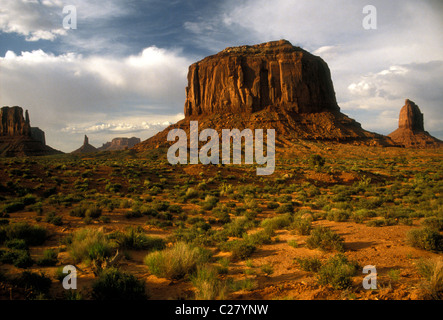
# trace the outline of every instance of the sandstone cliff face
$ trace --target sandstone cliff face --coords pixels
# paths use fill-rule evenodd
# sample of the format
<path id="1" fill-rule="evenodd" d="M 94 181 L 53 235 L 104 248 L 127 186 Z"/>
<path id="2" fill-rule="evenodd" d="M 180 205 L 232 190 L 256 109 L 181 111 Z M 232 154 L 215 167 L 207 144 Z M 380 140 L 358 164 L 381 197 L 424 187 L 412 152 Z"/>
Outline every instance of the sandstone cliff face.
<path id="1" fill-rule="evenodd" d="M 400 112 L 399 119 L 399 128 L 405 129 L 409 129 L 415 131 L 424 131 L 424 124 L 423 115 L 418 107 L 415 103 L 408 99 L 406 99 L 405 104 L 402 108 Z"/>
<path id="2" fill-rule="evenodd" d="M 298 47 L 293 47 L 286 39 L 253 46 L 245 46 L 228 48 L 217 54 L 206 58 L 190 66 L 188 76 L 188 85 L 186 89 L 185 116 L 230 112 L 235 113 L 251 113 L 262 110 L 269 106 L 276 106 L 298 113 L 308 113 L 326 111 L 339 111 L 328 66 L 321 58 L 317 57 Z"/>
<path id="3" fill-rule="evenodd" d="M 388 135 L 396 143 L 406 147 L 418 148 L 437 147 L 443 146 L 443 142 L 433 137 L 427 132 L 424 129 L 424 118 L 418 106 L 412 101 L 406 98 L 405 103 L 400 112 L 399 119 L 399 128 Z"/>
<path id="4" fill-rule="evenodd" d="M 45 139 L 44 132 L 38 128 L 31 128 L 30 123 L 29 114 L 26 110 L 24 118 L 23 113 L 23 109 L 17 106 L 12 107 L 2 107 L 0 114 L 0 155 L 13 157 L 16 156 L 38 156 L 62 153 L 59 151 L 53 149 L 45 144 Z"/>
<path id="5" fill-rule="evenodd" d="M 120 138 L 115 138 L 110 142 L 105 143 L 102 147 L 98 148 L 99 151 L 116 151 L 128 149 L 133 147 L 137 144 L 141 142 L 140 138 L 133 137 L 131 138 L 126 138 L 118 137 Z"/>
<path id="6" fill-rule="evenodd" d="M 394 146 L 392 140 L 387 137 L 363 130 L 358 122 L 341 113 L 337 104 L 329 67 L 323 60 L 298 47 L 293 47 L 286 39 L 252 46 L 231 47 L 191 65 L 188 74 L 188 83 L 184 108 L 185 118 L 149 139 L 135 146 L 136 151 L 170 145 L 166 136 L 171 129 L 180 128 L 189 133 L 189 122 L 196 119 L 199 123 L 199 129 L 212 128 L 219 132 L 223 129 L 276 129 L 276 146 L 289 147 L 299 140 L 346 142 L 361 144 Z"/>
<path id="7" fill-rule="evenodd" d="M 29 119 L 29 115 L 26 110 L 26 121 L 23 115 L 23 109 L 17 106 L 12 107 L 5 107 L 1 108 L 0 115 L 1 120 L 0 127 L 0 132 L 2 136 L 30 136 L 31 130 Z"/>

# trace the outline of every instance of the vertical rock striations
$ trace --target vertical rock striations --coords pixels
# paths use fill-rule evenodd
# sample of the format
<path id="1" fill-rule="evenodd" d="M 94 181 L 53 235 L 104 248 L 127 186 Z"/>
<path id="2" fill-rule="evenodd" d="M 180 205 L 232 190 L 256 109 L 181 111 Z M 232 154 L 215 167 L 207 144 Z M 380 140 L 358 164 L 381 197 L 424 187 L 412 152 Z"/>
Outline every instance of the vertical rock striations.
<path id="1" fill-rule="evenodd" d="M 293 45 L 285 39 L 251 46 L 231 47 L 193 64 L 189 68 L 184 109 L 185 119 L 169 127 L 155 136 L 135 146 L 135 150 L 140 151 L 167 144 L 167 134 L 171 129 L 178 128 L 188 131 L 190 120 L 199 120 L 199 129 L 210 128 L 219 131 L 223 129 L 276 129 L 276 144 L 291 146 L 297 140 L 310 140 L 361 143 L 373 145 L 393 145 L 392 141 L 387 137 L 363 130 L 360 124 L 341 113 L 337 103 L 329 68 L 321 58 Z"/>
<path id="2" fill-rule="evenodd" d="M 23 109 L 17 106 L 11 107 L 5 107 L 1 108 L 0 115 L 1 122 L 0 125 L 0 156 L 35 156 L 55 154 L 61 153 L 61 152 L 53 149 L 45 144 L 45 135 L 43 131 L 35 127 L 31 127 L 29 114 L 27 109 L 23 117 Z"/>
<path id="3" fill-rule="evenodd" d="M 188 85 L 186 89 L 185 116 L 231 112 L 236 113 L 253 113 L 264 109 L 269 106 L 277 106 L 296 113 L 308 113 L 326 111 L 339 111 L 328 66 L 323 60 L 298 47 L 293 47 L 286 39 L 253 46 L 245 46 L 228 48 L 217 54 L 206 58 L 190 66 L 188 74 Z"/>
<path id="4" fill-rule="evenodd" d="M 424 128 L 424 118 L 418 106 L 412 101 L 406 98 L 405 104 L 400 111 L 399 120 L 399 128 L 388 135 L 395 143 L 408 147 L 417 148 L 438 147 L 443 145 L 443 142 L 431 136 Z"/>

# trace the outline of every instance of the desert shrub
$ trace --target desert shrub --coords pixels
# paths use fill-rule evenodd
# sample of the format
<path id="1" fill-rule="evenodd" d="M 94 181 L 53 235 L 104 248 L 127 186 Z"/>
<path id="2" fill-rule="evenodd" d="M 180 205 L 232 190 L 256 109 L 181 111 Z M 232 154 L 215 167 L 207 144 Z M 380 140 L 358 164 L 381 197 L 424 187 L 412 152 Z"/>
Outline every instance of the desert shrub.
<path id="1" fill-rule="evenodd" d="M 267 263 L 265 264 L 264 264 L 260 266 L 260 270 L 267 276 L 268 276 L 274 273 L 274 269 L 272 265 Z"/>
<path id="2" fill-rule="evenodd" d="M 242 237 L 243 233 L 246 232 L 247 228 L 250 227 L 250 226 L 247 219 L 243 218 L 238 218 L 233 221 L 229 223 L 224 224 L 223 229 L 223 231 L 226 236 L 233 237 Z"/>
<path id="3" fill-rule="evenodd" d="M 373 211 L 365 209 L 360 209 L 356 211 L 351 215 L 351 219 L 355 222 L 358 223 L 363 223 L 363 220 L 376 216 L 376 213 Z"/>
<path id="4" fill-rule="evenodd" d="M 85 216 L 90 218 L 95 219 L 100 217 L 102 213 L 102 210 L 98 205 L 94 204 L 88 206 L 85 212 Z"/>
<path id="5" fill-rule="evenodd" d="M 121 271 L 115 268 L 109 268 L 104 270 L 93 284 L 93 298 L 97 300 L 145 300 L 147 297 L 144 282 L 139 280 L 133 275 L 127 272 Z"/>
<path id="6" fill-rule="evenodd" d="M 193 188 L 188 188 L 185 194 L 185 198 L 188 199 L 190 199 L 198 197 L 199 194 L 198 191 Z"/>
<path id="7" fill-rule="evenodd" d="M 299 265 L 302 270 L 312 272 L 318 272 L 322 264 L 320 259 L 316 257 L 308 257 L 304 258 L 297 258 L 296 261 Z"/>
<path id="8" fill-rule="evenodd" d="M 31 194 L 28 194 L 22 198 L 22 201 L 25 206 L 31 205 L 36 203 L 37 201 L 37 200 L 36 196 L 35 196 Z"/>
<path id="9" fill-rule="evenodd" d="M 227 292 L 227 287 L 225 283 L 221 281 L 218 277 L 218 272 L 216 268 L 207 265 L 203 265 L 198 267 L 196 272 L 190 277 L 191 282 L 197 290 L 195 297 L 198 300 L 207 300 L 224 299 Z"/>
<path id="10" fill-rule="evenodd" d="M 358 268 L 358 264 L 352 261 L 348 261 L 347 257 L 342 254 L 337 254 L 327 260 L 325 264 L 322 265 L 318 271 L 318 280 L 319 284 L 324 285 L 329 284 L 335 289 L 342 290 L 348 288 L 352 285 L 352 277 L 356 272 Z"/>
<path id="11" fill-rule="evenodd" d="M 206 250 L 183 242 L 178 242 L 170 248 L 150 253 L 145 257 L 144 262 L 148 267 L 149 271 L 156 276 L 172 279 L 179 279 L 183 278 L 196 270 L 197 265 L 206 262 L 210 256 Z"/>
<path id="12" fill-rule="evenodd" d="M 207 195 L 203 203 L 202 208 L 205 210 L 212 210 L 217 204 L 219 200 L 217 197 L 211 195 Z"/>
<path id="13" fill-rule="evenodd" d="M 80 206 L 75 208 L 70 211 L 70 216 L 79 217 L 85 217 L 86 209 L 85 207 Z"/>
<path id="14" fill-rule="evenodd" d="M 50 278 L 41 273 L 39 274 L 28 271 L 24 271 L 19 277 L 14 280 L 14 283 L 20 287 L 31 290 L 32 294 L 35 295 L 41 294 L 48 295 L 52 282 Z"/>
<path id="15" fill-rule="evenodd" d="M 12 249 L 23 250 L 28 250 L 28 246 L 25 240 L 21 239 L 11 239 L 4 242 L 5 247 Z"/>
<path id="16" fill-rule="evenodd" d="M 284 203 L 275 210 L 275 212 L 280 214 L 289 213 L 293 213 L 294 211 L 294 207 L 292 203 Z"/>
<path id="17" fill-rule="evenodd" d="M 7 213 L 13 213 L 24 209 L 25 208 L 25 204 L 21 201 L 14 201 L 16 202 L 12 202 L 3 206 L 2 211 L 3 211 Z"/>
<path id="18" fill-rule="evenodd" d="M 300 218 L 295 218 L 294 220 L 289 227 L 290 230 L 294 230 L 294 232 L 300 235 L 309 235 L 312 228 L 312 220 L 299 217 Z"/>
<path id="19" fill-rule="evenodd" d="M 161 250 L 165 248 L 165 242 L 162 238 L 154 237 L 147 236 L 142 230 L 138 230 L 134 228 L 130 228 L 124 232 L 117 232 L 114 236 L 117 244 L 121 247 L 126 249 L 143 250 Z"/>
<path id="20" fill-rule="evenodd" d="M 244 234 L 243 239 L 253 246 L 259 246 L 265 244 L 270 244 L 272 243 L 272 239 L 273 231 L 271 231 L 267 229 L 263 230 L 261 230 L 257 232 L 249 234 Z"/>
<path id="21" fill-rule="evenodd" d="M 350 215 L 349 212 L 348 212 L 344 210 L 334 209 L 329 212 L 328 212 L 327 216 L 326 216 L 329 221 L 342 222 L 348 220 Z"/>
<path id="22" fill-rule="evenodd" d="M 306 241 L 308 248 L 313 249 L 318 248 L 327 251 L 331 250 L 344 251 L 344 247 L 343 240 L 340 236 L 333 231 L 328 228 L 320 226 L 313 229 L 310 235 Z"/>
<path id="23" fill-rule="evenodd" d="M 438 231 L 442 231 L 443 229 L 443 218 L 439 217 L 430 217 L 423 219 L 423 221 L 421 223 L 422 226 L 434 229 Z"/>
<path id="24" fill-rule="evenodd" d="M 398 224 L 398 221 L 392 218 L 384 219 L 386 218 L 380 218 L 382 219 L 378 219 L 372 220 L 367 222 L 366 225 L 370 227 L 377 227 L 390 226 Z"/>
<path id="25" fill-rule="evenodd" d="M 257 282 L 252 279 L 248 278 L 240 280 L 235 281 L 231 278 L 230 277 L 227 281 L 227 283 L 230 289 L 234 292 L 241 290 L 244 290 L 249 291 L 254 290 L 257 286 Z"/>
<path id="26" fill-rule="evenodd" d="M 83 261 L 86 262 L 90 262 L 95 260 L 102 261 L 107 258 L 111 256 L 115 247 L 113 243 L 105 236 L 103 232 L 93 229 L 85 228 L 77 231 L 73 233 L 71 241 L 68 246 L 68 250 L 72 258 L 77 262 Z"/>
<path id="27" fill-rule="evenodd" d="M 52 266 L 56 265 L 57 261 L 57 253 L 55 250 L 51 249 L 47 249 L 43 252 L 43 256 L 39 259 L 37 261 L 37 265 L 42 266 Z"/>
<path id="28" fill-rule="evenodd" d="M 272 201 L 268 203 L 267 206 L 268 209 L 276 209 L 280 206 L 279 203 L 275 202 L 276 201 Z"/>
<path id="29" fill-rule="evenodd" d="M 423 286 L 425 297 L 426 298 L 437 300 L 443 300 L 443 259 L 439 258 L 432 260 L 420 260 L 417 265 L 418 270 L 421 276 L 424 278 L 425 282 Z"/>
<path id="30" fill-rule="evenodd" d="M 234 240 L 225 243 L 221 245 L 221 249 L 225 251 L 229 251 L 232 253 L 231 258 L 234 260 L 243 260 L 247 258 L 252 255 L 255 251 L 256 250 L 256 246 L 255 246 L 248 241 L 246 240 Z"/>
<path id="31" fill-rule="evenodd" d="M 289 226 L 292 220 L 291 216 L 287 214 L 286 215 L 269 218 L 262 220 L 261 224 L 260 224 L 263 228 L 272 230 L 276 230 L 284 228 Z"/>
<path id="32" fill-rule="evenodd" d="M 59 226 L 63 224 L 61 216 L 57 216 L 54 212 L 50 212 L 45 215 L 45 222 L 50 223 L 54 225 Z"/>
<path id="33" fill-rule="evenodd" d="M 299 246 L 297 241 L 294 239 L 288 241 L 288 245 L 294 248 L 298 248 L 298 246 Z"/>
<path id="34" fill-rule="evenodd" d="M 431 251 L 443 251 L 443 236 L 439 232 L 434 229 L 428 228 L 426 227 L 421 229 L 414 229 L 409 231 L 407 235 L 407 240 L 409 244 L 413 247 L 424 250 Z"/>
<path id="35" fill-rule="evenodd" d="M 11 264 L 18 268 L 27 268 L 33 265 L 34 262 L 30 256 L 28 250 L 14 249 L 9 249 L 4 251 L 0 251 L 0 262 L 7 264 Z"/>
<path id="36" fill-rule="evenodd" d="M 325 159 L 319 155 L 318 154 L 314 154 L 309 157 L 309 165 L 313 168 L 318 168 L 316 169 L 323 167 L 325 163 Z"/>
<path id="37" fill-rule="evenodd" d="M 25 241 L 28 246 L 35 246 L 40 245 L 44 243 L 47 237 L 47 230 L 41 226 L 37 226 L 31 225 L 25 222 L 19 222 L 2 227 L 5 228 L 5 235 L 6 239 L 21 239 Z"/>
<path id="38" fill-rule="evenodd" d="M 168 211 L 171 213 L 179 214 L 179 213 L 183 212 L 183 210 L 181 206 L 176 204 L 172 205 L 171 204 L 168 208 Z"/>

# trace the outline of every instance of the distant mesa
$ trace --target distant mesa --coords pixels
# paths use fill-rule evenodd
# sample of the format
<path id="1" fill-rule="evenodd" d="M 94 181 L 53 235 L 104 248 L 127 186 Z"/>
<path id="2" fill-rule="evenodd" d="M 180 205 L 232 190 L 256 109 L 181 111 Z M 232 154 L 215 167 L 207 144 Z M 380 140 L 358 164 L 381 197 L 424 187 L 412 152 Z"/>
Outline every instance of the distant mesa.
<path id="1" fill-rule="evenodd" d="M 394 142 L 405 147 L 416 148 L 420 148 L 439 147 L 443 146 L 443 141 L 440 140 L 430 135 L 424 128 L 424 118 L 418 106 L 412 101 L 406 98 L 405 104 L 400 111 L 399 120 L 399 128 L 388 135 Z"/>
<path id="2" fill-rule="evenodd" d="M 17 106 L 11 107 L 6 106 L 1 108 L 0 139 L 0 156 L 14 157 L 17 156 L 39 156 L 57 154 L 63 153 L 46 145 L 45 134 L 42 130 L 37 127 L 31 127 L 29 114 L 27 110 L 26 110 L 24 118 L 22 108 Z"/>
<path id="3" fill-rule="evenodd" d="M 217 130 L 237 128 L 241 130 L 245 128 L 256 129 L 276 129 L 277 146 L 289 146 L 298 140 L 332 141 L 374 145 L 394 145 L 390 138 L 364 130 L 359 123 L 340 112 L 337 102 L 328 65 L 320 58 L 285 40 L 281 40 L 250 46 L 230 47 L 191 65 L 188 72 L 188 83 L 184 108 L 185 119 L 167 128 L 155 136 L 137 145 L 134 149 L 140 151 L 167 144 L 167 134 L 171 129 L 180 128 L 189 132 L 189 121 L 199 120 L 199 130 L 210 128 Z"/>
<path id="4" fill-rule="evenodd" d="M 101 148 L 100 146 L 98 149 L 100 151 L 116 151 L 129 149 L 133 147 L 137 144 L 141 142 L 140 138 L 133 137 L 129 138 L 119 137 L 118 138 L 114 138 L 111 142 L 104 143 Z"/>
<path id="5" fill-rule="evenodd" d="M 141 141 L 140 138 L 133 137 L 129 138 L 121 137 L 115 138 L 110 142 L 103 144 L 102 147 L 96 148 L 89 143 L 89 139 L 85 134 L 83 145 L 78 149 L 72 152 L 73 154 L 84 153 L 91 153 L 103 151 L 118 151 L 125 150 L 129 149 L 133 147 Z"/>

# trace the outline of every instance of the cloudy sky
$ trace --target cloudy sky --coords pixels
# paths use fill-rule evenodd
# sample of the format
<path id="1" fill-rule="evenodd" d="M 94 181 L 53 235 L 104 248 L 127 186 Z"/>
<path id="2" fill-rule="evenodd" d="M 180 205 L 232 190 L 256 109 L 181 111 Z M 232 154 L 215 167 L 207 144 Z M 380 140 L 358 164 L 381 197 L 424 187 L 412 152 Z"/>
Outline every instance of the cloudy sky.
<path id="1" fill-rule="evenodd" d="M 229 0 L 225 1 L 171 0 L 0 0 L 0 105 L 18 106 L 29 110 L 32 125 L 44 129 L 48 145 L 68 153 L 79 147 L 85 133 L 96 147 L 118 136 L 148 138 L 166 126 L 183 118 L 187 69 L 190 64 L 229 46 L 260 43 L 273 40 L 285 39 L 323 58 L 330 67 L 338 102 L 343 112 L 360 122 L 365 129 L 386 134 L 396 129 L 400 110 L 406 98 L 416 101 L 424 114 L 426 131 L 443 139 L 443 1 L 394 0 L 390 1 L 369 0 Z M 366 30 L 362 23 L 366 15 L 362 9 L 369 4 L 376 8 L 378 28 Z M 77 29 L 64 29 L 63 20 L 72 23 L 68 18 L 73 11 L 63 11 L 64 6 L 76 7 Z"/>

